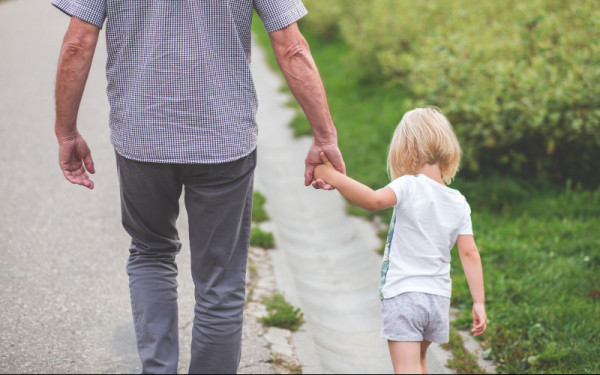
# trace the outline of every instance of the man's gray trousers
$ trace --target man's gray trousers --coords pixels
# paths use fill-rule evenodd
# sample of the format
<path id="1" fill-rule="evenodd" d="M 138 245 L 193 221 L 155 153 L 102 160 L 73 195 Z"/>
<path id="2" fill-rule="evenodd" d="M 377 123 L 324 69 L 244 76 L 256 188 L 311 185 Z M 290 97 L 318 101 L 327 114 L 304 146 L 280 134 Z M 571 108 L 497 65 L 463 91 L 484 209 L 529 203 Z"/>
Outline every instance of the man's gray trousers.
<path id="1" fill-rule="evenodd" d="M 176 227 L 181 192 L 185 187 L 185 205 L 188 212 L 192 275 L 195 286 L 195 316 L 192 335 L 190 373 L 236 373 L 240 358 L 243 314 L 245 298 L 245 277 L 251 218 L 253 175 L 256 162 L 256 152 L 233 162 L 218 164 L 169 164 L 138 162 L 116 155 L 120 184 L 123 227 L 132 238 L 127 266 L 134 324 L 143 373 L 176 373 L 179 353 L 177 291 L 177 267 L 175 258 L 181 247 Z"/>

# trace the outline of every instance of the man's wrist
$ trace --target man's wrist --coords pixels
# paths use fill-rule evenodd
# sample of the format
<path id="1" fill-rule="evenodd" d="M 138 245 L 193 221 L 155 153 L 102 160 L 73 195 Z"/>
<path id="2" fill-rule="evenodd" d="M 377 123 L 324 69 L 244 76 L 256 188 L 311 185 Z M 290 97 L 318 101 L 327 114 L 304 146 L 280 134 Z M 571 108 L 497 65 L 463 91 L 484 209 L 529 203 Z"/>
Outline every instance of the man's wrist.
<path id="1" fill-rule="evenodd" d="M 335 131 L 326 136 L 322 135 L 317 136 L 316 134 L 314 137 L 314 145 L 318 147 L 337 146 L 337 134 Z"/>
<path id="2" fill-rule="evenodd" d="M 59 142 L 66 142 L 71 141 L 75 139 L 79 136 L 77 129 L 71 130 L 66 130 L 60 129 L 57 125 L 55 128 L 55 133 L 56 137 Z"/>

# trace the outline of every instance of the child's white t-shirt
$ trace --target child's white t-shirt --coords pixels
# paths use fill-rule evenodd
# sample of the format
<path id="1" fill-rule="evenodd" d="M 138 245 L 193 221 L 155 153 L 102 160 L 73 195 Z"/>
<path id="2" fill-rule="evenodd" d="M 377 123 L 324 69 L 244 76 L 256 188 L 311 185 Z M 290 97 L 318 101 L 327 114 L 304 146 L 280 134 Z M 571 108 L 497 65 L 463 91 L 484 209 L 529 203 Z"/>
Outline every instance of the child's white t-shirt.
<path id="1" fill-rule="evenodd" d="M 405 175 L 392 181 L 388 186 L 394 190 L 397 200 L 395 207 L 395 224 L 391 227 L 384 257 L 380 293 L 380 298 L 392 298 L 405 292 L 419 292 L 450 297 L 452 287 L 450 275 L 450 252 L 456 242 L 458 235 L 472 235 L 471 211 L 465 197 L 458 191 L 441 184 L 422 174 L 417 175 Z"/>

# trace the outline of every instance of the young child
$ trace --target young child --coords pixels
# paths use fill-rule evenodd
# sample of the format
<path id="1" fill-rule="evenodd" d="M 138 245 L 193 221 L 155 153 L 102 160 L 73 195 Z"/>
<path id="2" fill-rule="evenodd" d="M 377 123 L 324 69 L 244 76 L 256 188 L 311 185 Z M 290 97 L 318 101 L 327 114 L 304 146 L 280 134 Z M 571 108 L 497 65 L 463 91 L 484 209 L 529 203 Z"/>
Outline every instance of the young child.
<path id="1" fill-rule="evenodd" d="M 381 336 L 387 339 L 395 373 L 427 373 L 426 352 L 431 342 L 446 343 L 449 339 L 449 311 L 451 292 L 450 265 L 451 250 L 456 243 L 473 300 L 473 333 L 476 337 L 485 331 L 487 320 L 484 304 L 483 272 L 479 253 L 474 241 L 469 206 L 465 198 L 459 191 L 447 187 L 457 172 L 460 160 L 461 150 L 450 123 L 439 110 L 431 108 L 417 108 L 405 114 L 394 132 L 388 158 L 388 169 L 393 180 L 389 185 L 376 191 L 336 171 L 324 154 L 320 154 L 324 164 L 315 168 L 314 177 L 331 185 L 353 203 L 367 210 L 378 210 L 395 207 L 384 255 L 380 285 L 383 323 Z"/>

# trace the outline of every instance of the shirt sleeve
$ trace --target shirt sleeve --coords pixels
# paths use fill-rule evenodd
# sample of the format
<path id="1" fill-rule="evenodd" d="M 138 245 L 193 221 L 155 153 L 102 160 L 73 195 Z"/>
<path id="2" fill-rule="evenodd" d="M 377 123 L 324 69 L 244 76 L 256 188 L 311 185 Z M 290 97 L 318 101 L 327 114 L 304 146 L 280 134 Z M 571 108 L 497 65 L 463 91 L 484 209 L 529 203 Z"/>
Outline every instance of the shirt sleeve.
<path id="1" fill-rule="evenodd" d="M 471 218 L 471 210 L 469 204 L 465 201 L 464 218 L 458 232 L 459 235 L 473 235 L 472 223 Z"/>
<path id="2" fill-rule="evenodd" d="M 52 5 L 53 5 L 68 15 L 75 17 L 91 24 L 101 29 L 106 18 L 106 0 L 52 0 Z"/>
<path id="3" fill-rule="evenodd" d="M 270 33 L 282 29 L 294 23 L 307 14 L 307 12 L 301 0 L 254 0 L 254 7 L 264 25 L 267 32 Z"/>
<path id="4" fill-rule="evenodd" d="M 397 178 L 388 184 L 387 187 L 391 188 L 395 192 L 397 201 L 396 202 L 396 207 L 400 206 L 408 192 L 408 186 L 409 180 L 405 175 L 401 177 Z"/>

